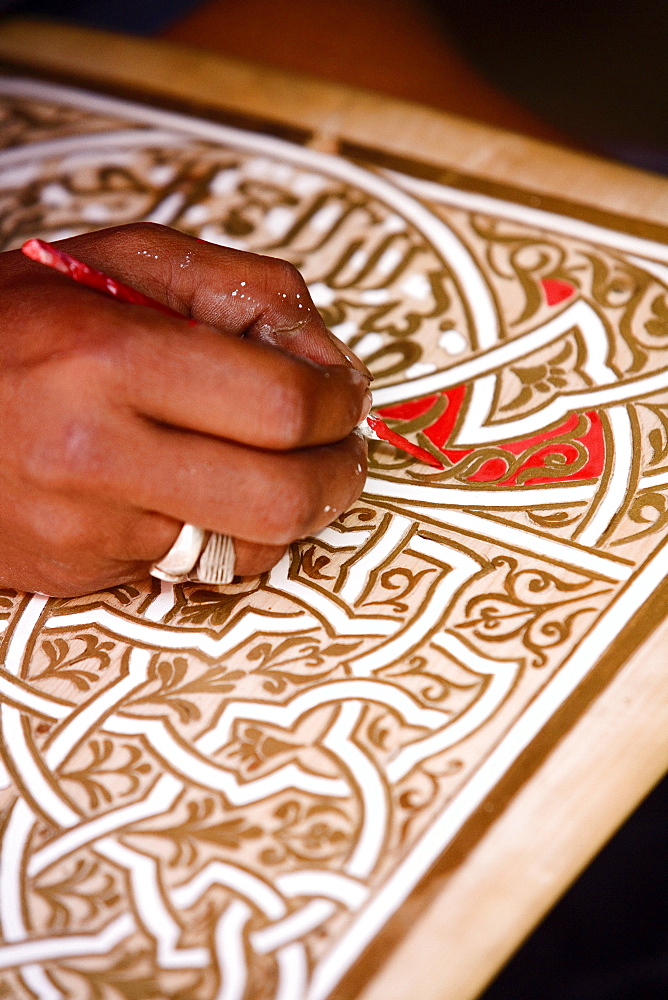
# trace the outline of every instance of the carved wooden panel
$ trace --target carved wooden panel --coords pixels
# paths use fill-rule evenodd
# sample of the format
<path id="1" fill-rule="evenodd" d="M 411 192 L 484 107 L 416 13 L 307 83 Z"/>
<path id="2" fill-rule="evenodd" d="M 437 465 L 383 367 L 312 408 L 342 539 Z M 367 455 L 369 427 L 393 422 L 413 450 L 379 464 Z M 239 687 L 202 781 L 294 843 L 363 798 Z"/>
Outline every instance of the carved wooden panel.
<path id="1" fill-rule="evenodd" d="M 216 589 L 145 582 L 69 601 L 1 592 L 0 997 L 47 1000 L 126 1000 L 154 996 L 199 1000 L 326 1000 L 505 773 L 591 671 L 664 576 L 668 510 L 668 248 L 633 235 L 320 153 L 273 138 L 52 86 L 8 79 L 0 82 L 0 214 L 3 250 L 31 236 L 54 239 L 111 224 L 151 218 L 214 242 L 284 257 L 299 266 L 327 323 L 376 372 L 374 403 L 384 419 L 438 459 L 441 469 L 420 464 L 378 441 L 370 445 L 370 471 L 363 498 L 318 537 L 305 539 L 270 574 Z"/>

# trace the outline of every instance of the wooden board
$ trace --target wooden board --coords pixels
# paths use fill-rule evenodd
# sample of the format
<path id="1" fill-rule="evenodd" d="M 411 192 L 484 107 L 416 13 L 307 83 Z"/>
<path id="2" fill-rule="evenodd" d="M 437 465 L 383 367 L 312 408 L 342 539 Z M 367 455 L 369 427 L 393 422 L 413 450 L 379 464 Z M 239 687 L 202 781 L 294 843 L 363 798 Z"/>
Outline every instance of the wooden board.
<path id="1" fill-rule="evenodd" d="M 207 998 L 472 998 L 666 768 L 668 701 L 664 681 L 668 370 L 664 345 L 668 306 L 668 183 L 412 107 L 149 43 L 16 23 L 0 31 L 0 59 L 127 92 L 139 89 L 154 101 L 201 102 L 210 116 L 254 123 L 249 131 L 16 78 L 0 82 L 0 187 L 3 248 L 139 218 L 161 221 L 207 239 L 286 257 L 299 265 L 326 320 L 376 371 L 375 404 L 389 421 L 442 461 L 441 471 L 407 461 L 385 445 L 373 445 L 365 495 L 320 537 L 303 541 L 269 577 L 211 590 L 146 583 L 67 602 L 5 593 L 0 684 L 3 759 L 0 976 L 11 997 L 113 995 L 154 985 L 167 994 Z"/>

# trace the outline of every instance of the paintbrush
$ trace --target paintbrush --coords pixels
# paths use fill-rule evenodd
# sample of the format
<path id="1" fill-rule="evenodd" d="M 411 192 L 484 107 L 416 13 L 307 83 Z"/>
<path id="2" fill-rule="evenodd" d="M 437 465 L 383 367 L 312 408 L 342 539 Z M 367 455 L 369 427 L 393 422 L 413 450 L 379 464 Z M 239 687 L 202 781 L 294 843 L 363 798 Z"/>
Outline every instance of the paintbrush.
<path id="1" fill-rule="evenodd" d="M 64 251 L 42 240 L 34 238 L 25 242 L 21 247 L 22 253 L 32 260 L 54 269 L 78 283 L 123 302 L 146 306 L 169 316 L 194 323 L 175 310 L 98 270 L 80 261 Z M 433 467 L 442 469 L 443 465 L 426 450 L 414 444 L 389 428 L 380 417 L 369 415 L 360 425 L 360 429 L 365 436 L 373 440 L 382 440 L 413 457 Z"/>

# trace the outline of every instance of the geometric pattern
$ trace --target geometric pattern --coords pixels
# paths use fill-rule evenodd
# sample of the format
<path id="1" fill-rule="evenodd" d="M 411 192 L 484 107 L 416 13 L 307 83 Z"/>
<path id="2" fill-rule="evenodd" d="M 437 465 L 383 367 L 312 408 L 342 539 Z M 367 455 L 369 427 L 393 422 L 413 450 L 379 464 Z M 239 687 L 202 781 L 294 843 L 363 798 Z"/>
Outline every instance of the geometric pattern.
<path id="1" fill-rule="evenodd" d="M 0 81 L 0 189 L 2 249 L 13 249 L 32 236 L 49 240 L 139 219 L 161 222 L 206 240 L 285 258 L 299 267 L 326 322 L 374 371 L 374 408 L 392 428 L 432 454 L 432 468 L 381 442 L 370 442 L 369 476 L 362 497 L 329 528 L 298 543 L 270 573 L 221 587 L 148 581 L 69 600 L 0 590 L 0 995 L 21 1000 L 113 1000 L 155 996 L 200 1000 L 325 1000 L 516 759 L 590 671 L 665 575 L 663 549 L 668 529 L 668 249 L 660 244 L 569 218 L 326 155 L 275 138 L 73 90 L 9 78 Z"/>

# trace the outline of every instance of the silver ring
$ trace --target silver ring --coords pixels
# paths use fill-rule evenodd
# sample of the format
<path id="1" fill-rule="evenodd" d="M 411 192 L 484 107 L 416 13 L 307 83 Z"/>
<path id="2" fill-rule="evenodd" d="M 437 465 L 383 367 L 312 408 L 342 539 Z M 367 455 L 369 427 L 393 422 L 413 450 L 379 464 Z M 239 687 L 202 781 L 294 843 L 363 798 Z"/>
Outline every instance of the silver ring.
<path id="1" fill-rule="evenodd" d="M 186 523 L 182 528 L 173 545 L 165 555 L 150 568 L 151 575 L 172 584 L 188 582 L 196 582 L 212 584 L 226 584 L 232 582 L 234 575 L 235 554 L 233 541 L 231 537 L 203 529 Z"/>
<path id="2" fill-rule="evenodd" d="M 233 540 L 230 536 L 212 532 L 205 544 L 198 561 L 190 575 L 190 580 L 208 584 L 228 584 L 233 582 L 236 557 Z"/>

